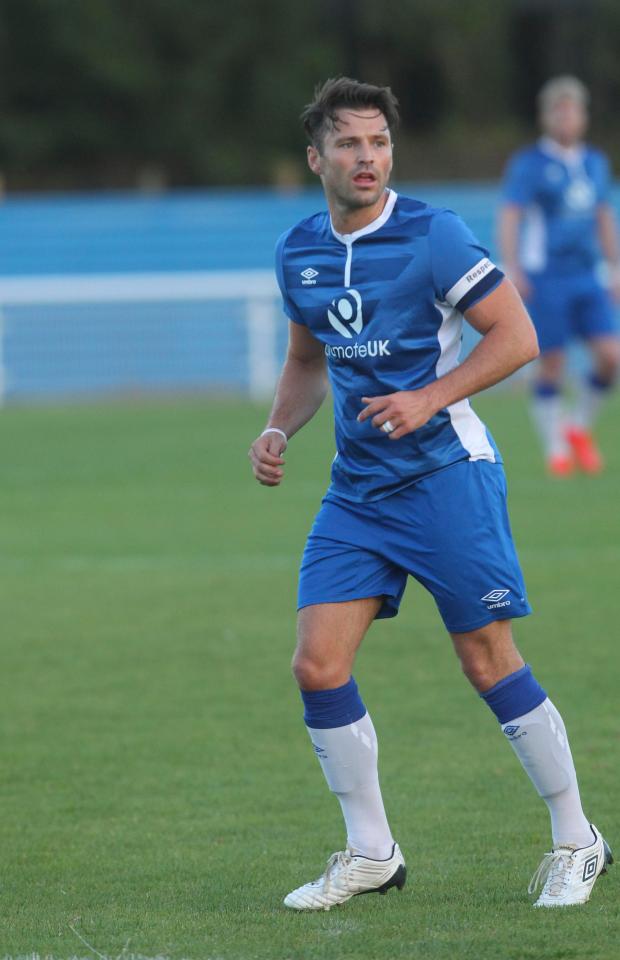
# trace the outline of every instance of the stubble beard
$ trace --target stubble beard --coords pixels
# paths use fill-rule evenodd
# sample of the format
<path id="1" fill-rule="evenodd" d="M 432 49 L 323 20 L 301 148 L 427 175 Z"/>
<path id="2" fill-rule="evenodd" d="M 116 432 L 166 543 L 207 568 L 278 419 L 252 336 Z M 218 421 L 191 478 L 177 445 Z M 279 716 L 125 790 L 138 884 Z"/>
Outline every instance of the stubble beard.
<path id="1" fill-rule="evenodd" d="M 372 192 L 364 193 L 359 193 L 352 187 L 346 190 L 336 192 L 336 198 L 339 206 L 347 210 L 352 211 L 372 206 L 377 203 L 385 191 L 387 183 L 382 183 L 375 188 Z"/>

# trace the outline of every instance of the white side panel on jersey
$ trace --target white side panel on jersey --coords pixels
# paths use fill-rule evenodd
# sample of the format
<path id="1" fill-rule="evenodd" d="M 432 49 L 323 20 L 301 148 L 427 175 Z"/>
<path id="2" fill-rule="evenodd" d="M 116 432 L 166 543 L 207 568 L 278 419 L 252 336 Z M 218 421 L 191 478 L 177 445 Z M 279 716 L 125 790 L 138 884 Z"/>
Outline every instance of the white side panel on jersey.
<path id="1" fill-rule="evenodd" d="M 523 269 L 533 273 L 538 273 L 544 270 L 546 266 L 546 228 L 544 219 L 541 209 L 536 205 L 531 205 L 526 208 L 520 242 L 520 258 Z"/>
<path id="2" fill-rule="evenodd" d="M 469 453 L 469 460 L 477 460 L 481 459 L 495 462 L 495 452 L 488 439 L 485 426 L 471 407 L 468 399 L 464 399 L 446 407 L 452 426 L 465 450 Z M 458 365 L 458 356 L 460 349 L 463 318 L 462 314 L 445 302 L 435 301 L 435 305 L 442 315 L 442 322 L 437 334 L 440 347 L 440 356 L 436 365 L 436 374 L 438 378 L 448 373 Z"/>

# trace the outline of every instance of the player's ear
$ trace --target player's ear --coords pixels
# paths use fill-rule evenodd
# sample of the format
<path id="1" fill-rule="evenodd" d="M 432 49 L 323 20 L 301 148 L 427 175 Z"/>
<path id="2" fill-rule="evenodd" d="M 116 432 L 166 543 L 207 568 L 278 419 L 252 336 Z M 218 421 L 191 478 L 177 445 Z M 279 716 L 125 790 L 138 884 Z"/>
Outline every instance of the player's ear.
<path id="1" fill-rule="evenodd" d="M 309 168 L 314 174 L 319 175 L 321 174 L 321 158 L 318 149 L 314 146 L 307 146 L 307 160 Z"/>

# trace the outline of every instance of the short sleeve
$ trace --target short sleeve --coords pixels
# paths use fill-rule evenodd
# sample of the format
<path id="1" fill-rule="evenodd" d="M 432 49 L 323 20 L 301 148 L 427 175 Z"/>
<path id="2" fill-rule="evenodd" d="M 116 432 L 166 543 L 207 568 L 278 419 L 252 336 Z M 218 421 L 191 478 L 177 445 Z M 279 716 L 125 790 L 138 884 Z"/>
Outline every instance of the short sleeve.
<path id="1" fill-rule="evenodd" d="M 432 270 L 434 287 L 437 298 L 463 312 L 483 298 L 499 284 L 504 275 L 489 258 L 489 251 L 481 246 L 466 224 L 454 213 L 446 210 L 434 215 L 429 234 Z"/>
<path id="2" fill-rule="evenodd" d="M 526 206 L 534 200 L 535 186 L 530 164 L 526 155 L 518 153 L 508 161 L 504 176 L 502 186 L 502 194 L 504 202 L 522 206 Z"/>
<path id="3" fill-rule="evenodd" d="M 288 235 L 288 231 L 281 236 L 276 245 L 275 262 L 276 277 L 281 294 L 284 311 L 288 318 L 298 324 L 304 324 L 304 321 L 287 290 L 285 278 L 284 266 L 285 246 Z"/>

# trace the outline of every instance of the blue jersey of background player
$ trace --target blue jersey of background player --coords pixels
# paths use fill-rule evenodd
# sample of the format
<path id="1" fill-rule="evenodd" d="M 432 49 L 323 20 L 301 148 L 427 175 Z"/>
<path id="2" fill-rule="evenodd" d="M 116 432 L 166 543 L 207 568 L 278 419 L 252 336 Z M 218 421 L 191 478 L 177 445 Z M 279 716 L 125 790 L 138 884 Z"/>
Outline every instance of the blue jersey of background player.
<path id="1" fill-rule="evenodd" d="M 323 876 L 294 890 L 284 901 L 291 909 L 327 909 L 360 893 L 403 887 L 406 875 L 404 858 L 391 833 L 379 788 L 376 733 L 351 673 L 357 650 L 374 617 L 396 615 L 408 575 L 416 577 L 433 595 L 466 675 L 501 722 L 503 731 L 551 813 L 554 851 L 545 857 L 540 907 L 584 903 L 609 856 L 602 837 L 583 815 L 575 772 L 562 719 L 513 644 L 509 618 L 530 612 L 506 514 L 504 471 L 493 443 L 466 398 L 505 377 L 537 354 L 535 332 L 518 295 L 456 215 L 398 195 L 386 189 L 392 165 L 392 131 L 399 115 L 392 91 L 343 78 L 325 82 L 304 112 L 310 169 L 321 178 L 329 209 L 292 228 L 278 244 L 277 270 L 289 323 L 289 347 L 268 424 L 249 450 L 255 476 L 263 485 L 276 487 L 282 482 L 286 441 L 314 415 L 326 395 L 327 369 L 333 386 L 338 451 L 330 487 L 308 538 L 300 571 L 298 633 L 293 669 L 304 701 L 306 725 L 329 787 L 338 797 L 347 827 L 347 848 L 331 856 Z M 483 338 L 461 365 L 457 361 L 463 312 Z"/>
<path id="2" fill-rule="evenodd" d="M 558 477 L 571 473 L 575 466 L 592 473 L 600 471 L 603 462 L 590 431 L 602 399 L 616 379 L 620 356 L 612 300 L 620 298 L 619 251 L 613 214 L 609 203 L 610 175 L 608 160 L 602 152 L 582 142 L 587 123 L 587 91 L 576 78 L 562 77 L 550 81 L 539 94 L 540 116 L 544 136 L 536 143 L 517 152 L 508 163 L 503 186 L 503 205 L 500 217 L 500 242 L 505 266 L 526 301 L 538 332 L 541 354 L 533 401 L 534 418 L 542 439 L 549 471 Z M 566 348 L 573 336 L 584 339 L 593 354 L 593 370 L 579 386 L 575 407 L 566 415 L 561 394 Z M 597 275 L 602 253 L 610 267 L 608 292 Z"/>

